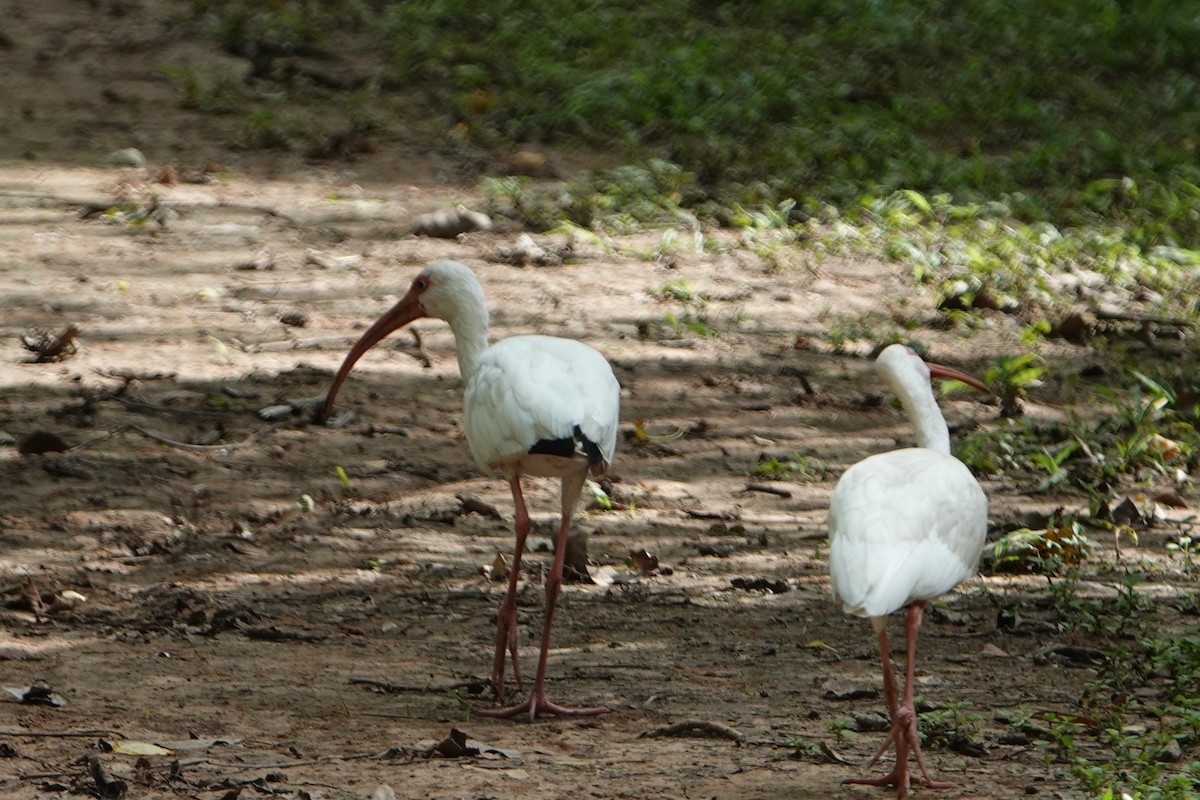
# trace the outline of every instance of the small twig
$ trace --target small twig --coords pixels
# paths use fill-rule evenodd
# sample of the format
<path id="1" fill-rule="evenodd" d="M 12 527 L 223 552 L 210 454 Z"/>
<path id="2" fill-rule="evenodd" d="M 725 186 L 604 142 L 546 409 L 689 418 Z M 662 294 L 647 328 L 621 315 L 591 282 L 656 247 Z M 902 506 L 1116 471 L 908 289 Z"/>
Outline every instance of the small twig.
<path id="1" fill-rule="evenodd" d="M 414 338 L 419 356 L 419 360 L 425 368 L 432 368 L 433 364 L 432 358 L 425 348 L 420 332 L 415 328 L 408 329 Z"/>
<path id="2" fill-rule="evenodd" d="M 1191 328 L 1196 325 L 1195 321 L 1189 319 L 1174 317 L 1165 317 L 1127 312 L 1122 312 L 1102 309 L 1093 312 L 1096 318 L 1102 320 L 1125 322 L 1132 322 L 1144 324 L 1154 324 L 1171 327 L 1180 327 Z"/>
<path id="3" fill-rule="evenodd" d="M 745 742 L 745 735 L 734 729 L 717 722 L 690 719 L 641 733 L 637 738 L 679 737 L 702 738 L 723 738 L 739 743 Z"/>
<path id="4" fill-rule="evenodd" d="M 350 685 L 364 685 L 379 689 L 388 693 L 436 693 L 448 690 L 467 689 L 476 684 L 467 681 L 443 687 L 429 686 L 417 686 L 391 683 L 387 681 L 364 676 L 352 676 L 349 680 Z"/>
<path id="5" fill-rule="evenodd" d="M 281 340 L 259 343 L 240 343 L 240 349 L 247 353 L 272 352 L 302 349 L 323 349 L 327 345 L 335 345 L 342 347 L 353 341 L 354 337 L 350 335 L 334 336 L 303 339 L 293 339 Z"/>
<path id="6" fill-rule="evenodd" d="M 683 513 L 692 519 L 709 520 L 736 521 L 740 516 L 733 512 L 713 512 L 689 509 L 684 509 Z"/>
<path id="7" fill-rule="evenodd" d="M 136 425 L 130 424 L 109 432 L 91 438 L 70 448 L 71 453 L 84 450 L 98 443 L 115 437 L 128 432 L 136 433 L 151 440 L 174 448 L 196 452 L 204 452 L 217 453 L 239 449 L 253 444 L 263 435 L 273 429 L 268 426 L 261 428 L 239 442 L 215 445 L 201 445 L 177 441 L 146 430 Z"/>
<path id="8" fill-rule="evenodd" d="M 256 442 L 259 437 L 274 429 L 268 426 L 261 428 L 239 442 L 216 445 L 201 445 L 175 441 L 166 437 L 153 433 L 135 425 L 128 425 L 124 430 L 132 431 L 152 440 L 174 448 L 197 452 L 220 452 L 240 449 Z"/>
<path id="9" fill-rule="evenodd" d="M 135 381 L 166 380 L 174 380 L 178 374 L 174 372 L 154 372 L 123 369 L 94 368 L 94 372 L 100 376 L 112 379 L 125 381 L 127 383 Z"/>
<path id="10" fill-rule="evenodd" d="M 226 415 L 220 412 L 212 411 L 207 411 L 191 408 L 179 408 L 151 403 L 139 398 L 121 396 L 123 395 L 118 391 L 96 399 L 105 400 L 114 399 L 126 408 L 139 413 L 163 415 L 217 421 L 222 420 Z"/>
<path id="11" fill-rule="evenodd" d="M 748 492 L 758 492 L 770 494 L 783 498 L 792 498 L 792 493 L 788 490 L 766 484 L 754 483 L 749 483 L 741 490 L 735 494 L 740 494 Z"/>
<path id="12" fill-rule="evenodd" d="M 361 685 L 368 686 L 379 689 L 387 693 L 425 693 L 438 691 L 432 687 L 417 686 L 397 684 L 379 679 L 361 676 L 352 676 L 349 680 L 350 685 Z"/>
<path id="13" fill-rule="evenodd" d="M 274 625 L 266 626 L 238 626 L 244 636 L 251 639 L 280 642 L 316 642 L 326 640 L 328 635 L 280 628 Z"/>

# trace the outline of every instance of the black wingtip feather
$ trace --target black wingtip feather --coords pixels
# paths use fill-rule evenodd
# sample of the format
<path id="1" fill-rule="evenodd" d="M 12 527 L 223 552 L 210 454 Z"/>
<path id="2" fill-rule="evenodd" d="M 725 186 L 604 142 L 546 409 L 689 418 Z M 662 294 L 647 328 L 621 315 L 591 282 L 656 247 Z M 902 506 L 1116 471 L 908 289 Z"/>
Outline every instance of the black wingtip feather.
<path id="1" fill-rule="evenodd" d="M 590 471 L 597 475 L 604 470 L 604 458 L 599 446 L 585 435 L 580 426 L 576 425 L 573 430 L 573 438 L 547 439 L 539 440 L 528 449 L 529 454 L 551 455 L 568 458 L 578 454 L 584 455 L 588 462 Z"/>

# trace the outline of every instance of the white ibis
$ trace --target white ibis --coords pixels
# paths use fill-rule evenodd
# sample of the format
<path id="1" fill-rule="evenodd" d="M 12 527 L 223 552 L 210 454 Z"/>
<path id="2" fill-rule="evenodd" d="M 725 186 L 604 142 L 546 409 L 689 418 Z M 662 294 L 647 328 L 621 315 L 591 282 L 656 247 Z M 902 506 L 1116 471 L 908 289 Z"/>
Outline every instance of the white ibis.
<path id="1" fill-rule="evenodd" d="M 446 320 L 454 334 L 460 371 L 465 384 L 463 419 L 469 447 L 481 470 L 500 472 L 510 483 L 515 509 L 516 542 L 506 594 L 498 613 L 492 683 L 501 701 L 505 696 L 506 649 L 511 652 L 515 677 L 520 683 L 516 631 L 516 595 L 521 559 L 531 524 L 521 490 L 521 475 L 561 478 L 561 517 L 553 563 L 545 584 L 546 610 L 535 684 L 527 701 L 514 707 L 480 711 L 486 715 L 508 717 L 527 712 L 533 721 L 540 713 L 577 716 L 605 713 L 607 707 L 571 709 L 550 702 L 545 695 L 545 677 L 553 614 L 561 583 L 569 525 L 588 474 L 603 475 L 615 450 L 619 404 L 619 385 L 607 360 L 596 350 L 578 341 L 538 335 L 515 336 L 488 347 L 488 310 L 482 286 L 470 268 L 453 261 L 437 261 L 417 274 L 407 294 L 362 335 L 345 357 L 326 398 L 321 419 L 327 418 L 339 389 L 358 359 L 376 343 L 414 320 L 425 317 Z"/>
<path id="2" fill-rule="evenodd" d="M 850 779 L 846 782 L 896 787 L 898 797 L 903 799 L 909 786 L 908 753 L 912 752 L 927 787 L 948 788 L 954 784 L 930 779 L 920 750 L 913 696 L 913 684 L 917 637 L 925 604 L 975 574 L 985 540 L 987 521 L 987 498 L 967 466 L 951 455 L 949 433 L 931 386 L 931 376 L 957 379 L 985 392 L 987 387 L 975 379 L 951 368 L 926 363 L 906 346 L 892 345 L 881 352 L 876 363 L 877 371 L 899 397 L 915 429 L 918 446 L 870 456 L 847 469 L 832 494 L 828 518 L 830 571 L 833 587 L 847 613 L 870 619 L 878 638 L 882 659 L 885 697 L 893 725 L 887 738 L 871 762 L 873 766 L 890 747 L 896 748 L 896 764 L 890 772 L 879 777 Z M 892 674 L 886 635 L 885 616 L 907 605 L 907 651 L 906 678 L 902 703 Z"/>

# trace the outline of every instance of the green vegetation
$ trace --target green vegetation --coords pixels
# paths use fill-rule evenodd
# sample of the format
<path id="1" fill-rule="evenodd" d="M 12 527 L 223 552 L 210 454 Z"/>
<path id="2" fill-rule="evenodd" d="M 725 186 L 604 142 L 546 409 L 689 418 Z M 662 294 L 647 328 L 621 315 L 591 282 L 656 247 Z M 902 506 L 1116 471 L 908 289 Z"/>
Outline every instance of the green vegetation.
<path id="1" fill-rule="evenodd" d="M 195 0 L 196 16 L 230 52 L 251 53 L 254 75 L 308 91 L 314 81 L 280 67 L 274 57 L 319 52 L 338 33 L 357 32 L 357 51 L 376 54 L 382 63 L 379 90 L 403 94 L 421 114 L 440 110 L 441 126 L 479 147 L 530 141 L 606 149 L 633 162 L 659 157 L 695 174 L 704 194 L 755 206 L 792 198 L 803 215 L 826 203 L 849 209 L 865 195 L 884 197 L 900 189 L 951 197 L 953 204 L 1003 202 L 1018 219 L 1079 227 L 1104 220 L 1135 232 L 1130 241 L 1139 246 L 1195 244 L 1200 230 L 1200 168 L 1195 159 L 1200 123 L 1200 86 L 1193 68 L 1200 30 L 1188 5 L 1158 1 L 1122 6 L 1108 0 L 1070 2 L 910 0 L 885 6 L 852 2 L 764 2 L 749 11 L 736 3 L 594 3 L 570 7 L 544 2 L 438 0 L 403 4 L 353 0 L 268 4 L 239 0 Z M 198 103 L 202 77 L 183 79 L 184 102 Z"/>
<path id="2" fill-rule="evenodd" d="M 826 466 L 819 458 L 804 456 L 798 453 L 793 453 L 789 456 L 781 459 L 775 456 L 764 456 L 751 472 L 751 476 L 775 480 L 786 480 L 819 481 L 824 478 L 826 471 Z"/>

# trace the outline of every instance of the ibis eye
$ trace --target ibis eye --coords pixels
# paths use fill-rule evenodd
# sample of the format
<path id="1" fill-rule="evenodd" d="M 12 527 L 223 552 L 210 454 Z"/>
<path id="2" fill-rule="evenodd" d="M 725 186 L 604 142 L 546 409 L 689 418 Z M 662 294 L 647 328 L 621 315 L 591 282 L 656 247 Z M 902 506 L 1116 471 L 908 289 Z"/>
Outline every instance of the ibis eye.
<path id="1" fill-rule="evenodd" d="M 416 291 L 421 292 L 425 291 L 429 285 L 428 278 L 421 276 L 416 278 L 414 282 L 413 287 Z"/>

